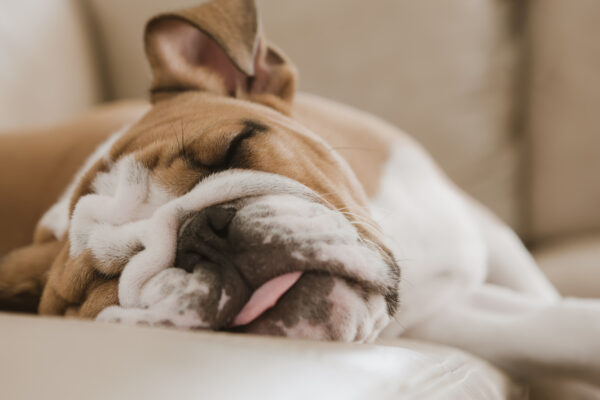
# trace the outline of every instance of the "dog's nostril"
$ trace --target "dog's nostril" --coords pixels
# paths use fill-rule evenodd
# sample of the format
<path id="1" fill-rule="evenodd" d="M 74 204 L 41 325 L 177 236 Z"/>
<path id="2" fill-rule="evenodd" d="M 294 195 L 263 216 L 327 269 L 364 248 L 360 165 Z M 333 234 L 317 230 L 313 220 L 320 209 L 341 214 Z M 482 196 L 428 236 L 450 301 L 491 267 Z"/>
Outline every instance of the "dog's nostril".
<path id="1" fill-rule="evenodd" d="M 231 223 L 237 212 L 237 209 L 232 207 L 212 206 L 201 210 L 190 216 L 183 222 L 178 234 L 177 249 L 175 257 L 175 266 L 191 273 L 196 267 L 209 263 L 213 263 L 220 259 L 227 251 L 230 243 L 226 239 L 229 233 Z"/>
<path id="2" fill-rule="evenodd" d="M 206 260 L 206 258 L 200 254 L 196 252 L 192 251 L 187 251 L 182 254 L 177 254 L 176 258 L 175 267 L 180 268 L 186 271 L 191 273 L 197 265 L 201 262 Z"/>
<path id="3" fill-rule="evenodd" d="M 217 207 L 211 207 L 206 210 L 207 222 L 209 227 L 216 235 L 222 238 L 227 237 L 230 224 L 232 220 L 236 213 L 236 210 L 233 208 Z"/>

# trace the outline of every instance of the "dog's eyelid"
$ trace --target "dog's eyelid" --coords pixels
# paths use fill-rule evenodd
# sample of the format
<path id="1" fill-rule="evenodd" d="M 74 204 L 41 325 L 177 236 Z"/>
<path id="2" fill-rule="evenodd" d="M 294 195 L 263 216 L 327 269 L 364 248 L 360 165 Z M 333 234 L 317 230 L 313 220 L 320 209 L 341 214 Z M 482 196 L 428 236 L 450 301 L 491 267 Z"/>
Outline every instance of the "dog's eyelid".
<path id="1" fill-rule="evenodd" d="M 182 145 L 179 151 L 179 157 L 181 157 L 187 165 L 196 170 L 211 170 L 210 166 L 206 165 L 196 158 L 193 152 L 190 152 L 188 148 Z"/>
<path id="2" fill-rule="evenodd" d="M 268 130 L 268 127 L 256 121 L 252 120 L 243 120 L 243 127 L 242 131 L 237 134 L 230 142 L 226 153 L 224 159 L 223 164 L 228 166 L 231 162 L 236 152 L 244 141 L 256 135 L 256 134 L 264 132 Z"/>
<path id="3" fill-rule="evenodd" d="M 199 160 L 189 148 L 190 144 L 184 142 L 183 136 L 178 143 L 178 149 L 177 156 L 183 159 L 190 168 L 211 171 L 219 170 L 227 168 L 231 165 L 233 158 L 243 142 L 259 133 L 266 132 L 269 128 L 265 125 L 255 120 L 241 120 L 242 129 L 230 140 L 224 155 L 222 157 L 221 161 L 215 164 L 206 164 Z"/>
<path id="4" fill-rule="evenodd" d="M 255 135 L 256 132 L 245 129 L 236 135 L 230 142 L 228 148 L 226 152 L 225 159 L 229 159 L 233 154 L 240 146 L 244 140 L 248 139 Z"/>

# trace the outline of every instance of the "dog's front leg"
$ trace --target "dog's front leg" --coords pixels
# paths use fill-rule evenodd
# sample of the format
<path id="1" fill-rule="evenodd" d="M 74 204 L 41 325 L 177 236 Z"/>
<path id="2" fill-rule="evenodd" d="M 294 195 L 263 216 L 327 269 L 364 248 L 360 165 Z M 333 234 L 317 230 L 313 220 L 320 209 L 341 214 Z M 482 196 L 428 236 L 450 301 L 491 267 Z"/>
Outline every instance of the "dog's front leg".
<path id="1" fill-rule="evenodd" d="M 508 288 L 522 293 L 550 300 L 558 300 L 560 295 L 540 269 L 531 255 L 514 231 L 484 207 L 473 200 L 465 196 L 464 199 L 485 243 L 487 258 L 487 271 L 486 282 Z"/>
<path id="2" fill-rule="evenodd" d="M 570 376 L 590 381 L 596 385 L 600 384 L 600 300 L 584 299 L 561 299 L 554 301 L 516 292 L 503 287 L 486 284 L 471 293 L 439 310 L 428 319 L 405 332 L 405 336 L 456 346 L 478 355 L 519 376 L 527 379 L 546 375 Z"/>
<path id="3" fill-rule="evenodd" d="M 54 259 L 61 249 L 64 243 L 60 241 L 52 241 L 44 243 L 36 244 L 16 249 L 0 259 L 0 311 L 14 311 L 35 313 L 47 278 L 47 273 Z"/>

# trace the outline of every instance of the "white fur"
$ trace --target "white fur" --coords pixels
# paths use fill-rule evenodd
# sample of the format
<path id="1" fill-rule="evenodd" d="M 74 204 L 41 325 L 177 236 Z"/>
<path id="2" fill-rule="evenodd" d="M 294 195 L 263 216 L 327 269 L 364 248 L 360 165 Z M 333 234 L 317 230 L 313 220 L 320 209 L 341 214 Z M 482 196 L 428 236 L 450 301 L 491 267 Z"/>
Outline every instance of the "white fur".
<path id="1" fill-rule="evenodd" d="M 395 319 L 381 334 L 385 337 L 401 335 L 461 347 L 525 378 L 532 378 L 545 374 L 560 374 L 600 384 L 600 300 L 561 299 L 513 232 L 451 185 L 443 175 L 437 172 L 431 161 L 417 148 L 405 147 L 395 149 L 384 173 L 380 191 L 373 201 L 373 207 L 397 257 L 402 270 L 401 291 L 401 305 Z"/>
<path id="2" fill-rule="evenodd" d="M 53 232 L 54 236 L 58 239 L 62 238 L 66 233 L 69 227 L 69 205 L 74 192 L 77 186 L 87 171 L 96 163 L 103 158 L 107 161 L 108 152 L 115 142 L 126 133 L 130 126 L 130 124 L 110 136 L 107 140 L 97 147 L 95 151 L 88 158 L 84 164 L 79 170 L 65 191 L 61 196 L 58 202 L 53 205 L 42 217 L 39 224 Z"/>
<path id="3" fill-rule="evenodd" d="M 231 300 L 231 296 L 227 295 L 227 294 L 223 288 L 219 301 L 217 309 L 218 312 L 221 312 L 226 304 Z"/>
<path id="4" fill-rule="evenodd" d="M 381 227 L 386 235 L 387 243 L 395 255 L 401 270 L 400 299 L 401 308 L 396 321 L 387 330 L 400 334 L 405 326 L 409 326 L 427 317 L 450 299 L 465 293 L 482 282 L 486 274 L 486 248 L 479 229 L 471 217 L 468 208 L 456 190 L 448 185 L 427 155 L 414 146 L 394 148 L 384 171 L 379 192 L 373 199 L 371 205 L 375 220 Z"/>
<path id="5" fill-rule="evenodd" d="M 371 341 L 377 337 L 384 326 L 389 322 L 390 318 L 387 312 L 387 305 L 382 296 L 371 296 L 367 302 L 352 288 L 344 281 L 340 279 L 336 279 L 332 290 L 328 297 L 334 305 L 331 318 L 332 323 L 340 327 L 344 328 L 342 339 L 346 341 L 367 342 Z"/>

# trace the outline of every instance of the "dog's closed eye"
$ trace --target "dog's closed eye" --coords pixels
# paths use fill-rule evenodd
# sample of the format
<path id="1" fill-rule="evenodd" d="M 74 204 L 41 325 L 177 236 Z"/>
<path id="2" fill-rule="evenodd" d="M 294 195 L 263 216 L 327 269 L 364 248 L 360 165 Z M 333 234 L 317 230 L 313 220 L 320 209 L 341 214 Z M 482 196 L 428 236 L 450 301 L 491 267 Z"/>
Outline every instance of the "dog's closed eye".
<path id="1" fill-rule="evenodd" d="M 267 126 L 264 125 L 256 121 L 250 120 L 244 120 L 244 129 L 236 136 L 233 139 L 230 143 L 223 162 L 224 166 L 230 166 L 233 158 L 240 147 L 244 140 L 248 139 L 256 135 L 256 134 L 264 132 L 268 130 Z"/>
<path id="2" fill-rule="evenodd" d="M 241 122 L 243 127 L 238 133 L 233 136 L 226 147 L 226 150 L 218 153 L 223 154 L 214 161 L 207 162 L 202 160 L 199 154 L 203 153 L 202 151 L 198 152 L 194 148 L 192 144 L 186 145 L 183 136 L 180 145 L 179 156 L 185 161 L 189 168 L 196 170 L 215 172 L 221 171 L 231 167 L 233 160 L 244 141 L 251 138 L 257 134 L 268 131 L 268 127 L 261 123 L 253 120 L 245 120 Z M 211 146 L 208 143 L 204 146 Z"/>

